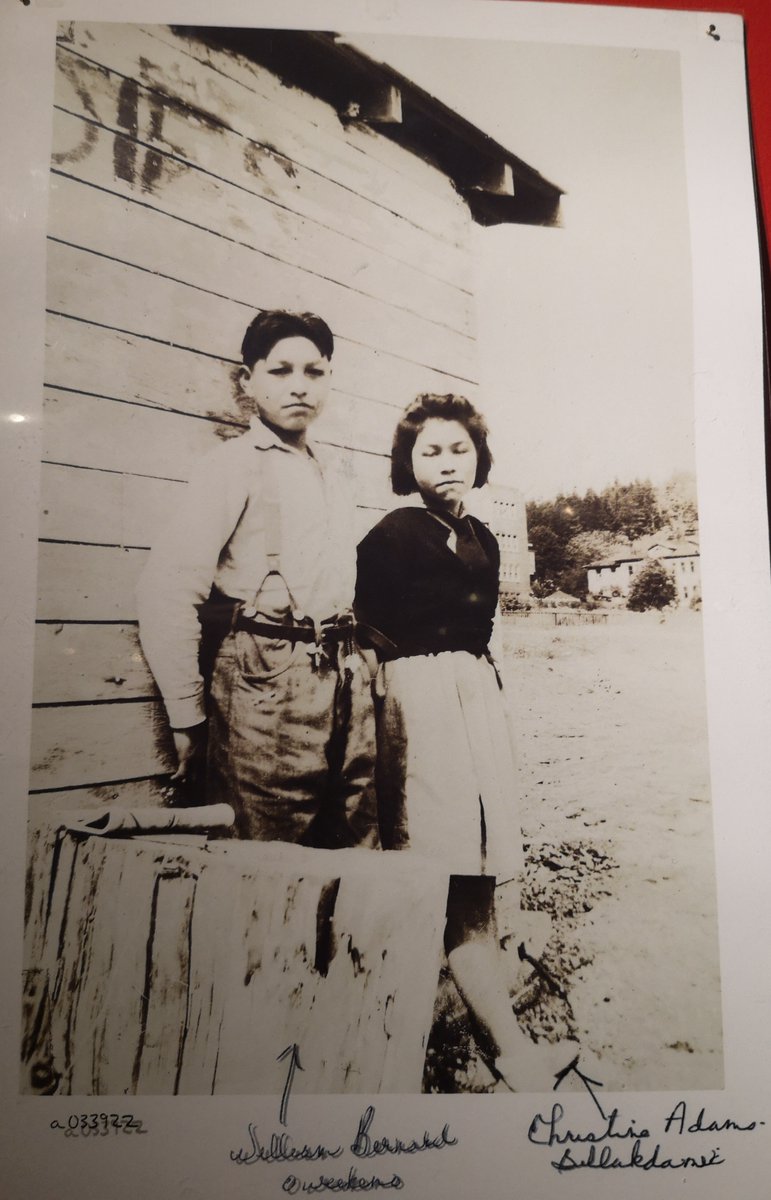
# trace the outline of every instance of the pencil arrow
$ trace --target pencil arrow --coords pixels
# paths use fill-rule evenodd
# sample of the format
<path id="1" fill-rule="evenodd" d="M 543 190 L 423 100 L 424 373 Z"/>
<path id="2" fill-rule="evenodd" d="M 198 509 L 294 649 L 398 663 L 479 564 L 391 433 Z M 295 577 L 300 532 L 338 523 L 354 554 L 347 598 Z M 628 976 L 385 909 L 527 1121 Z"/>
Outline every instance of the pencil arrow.
<path id="1" fill-rule="evenodd" d="M 286 1080 L 283 1091 L 280 1108 L 280 1124 L 287 1126 L 287 1114 L 289 1099 L 296 1069 L 303 1070 L 299 1058 L 299 1047 L 295 1042 L 284 1049 L 276 1060 L 280 1062 L 288 1057 L 289 1063 Z"/>
<path id="2" fill-rule="evenodd" d="M 578 1067 L 579 1056 L 577 1055 L 572 1061 L 556 1075 L 556 1081 L 553 1090 L 557 1090 L 565 1078 L 572 1072 L 578 1077 L 586 1088 L 604 1120 L 608 1120 L 591 1086 L 600 1087 L 604 1086 L 601 1082 L 590 1078 L 581 1071 Z"/>

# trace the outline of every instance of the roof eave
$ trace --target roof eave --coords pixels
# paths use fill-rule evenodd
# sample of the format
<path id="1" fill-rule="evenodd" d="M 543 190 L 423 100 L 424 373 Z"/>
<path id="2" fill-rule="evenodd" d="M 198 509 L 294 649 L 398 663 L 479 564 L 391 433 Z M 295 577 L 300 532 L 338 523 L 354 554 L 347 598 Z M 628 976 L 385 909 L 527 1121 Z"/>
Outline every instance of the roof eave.
<path id="1" fill-rule="evenodd" d="M 504 223 L 559 226 L 561 189 L 460 115 L 388 65 L 376 62 L 334 33 L 301 30 L 233 29 L 226 27 L 177 27 L 180 32 L 220 46 L 224 45 L 260 63 L 279 76 L 286 85 L 298 87 L 332 105 L 342 123 L 375 127 L 381 134 L 435 166 L 448 177 L 467 204 L 474 220 L 486 226 Z"/>

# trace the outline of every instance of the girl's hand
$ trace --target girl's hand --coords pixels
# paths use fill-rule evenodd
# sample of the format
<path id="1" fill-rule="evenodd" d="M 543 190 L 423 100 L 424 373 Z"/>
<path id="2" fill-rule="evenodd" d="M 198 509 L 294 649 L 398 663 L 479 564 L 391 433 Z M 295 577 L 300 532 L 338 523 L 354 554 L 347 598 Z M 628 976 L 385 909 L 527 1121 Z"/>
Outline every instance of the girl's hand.
<path id="1" fill-rule="evenodd" d="M 203 758 L 205 744 L 206 724 L 202 723 L 189 728 L 172 730 L 176 754 L 178 762 L 177 769 L 170 779 L 171 784 L 189 783 L 194 781 L 196 777 Z"/>
<path id="2" fill-rule="evenodd" d="M 374 680 L 377 674 L 379 664 L 376 652 L 371 649 L 360 648 L 360 652 L 369 673 L 371 680 Z"/>

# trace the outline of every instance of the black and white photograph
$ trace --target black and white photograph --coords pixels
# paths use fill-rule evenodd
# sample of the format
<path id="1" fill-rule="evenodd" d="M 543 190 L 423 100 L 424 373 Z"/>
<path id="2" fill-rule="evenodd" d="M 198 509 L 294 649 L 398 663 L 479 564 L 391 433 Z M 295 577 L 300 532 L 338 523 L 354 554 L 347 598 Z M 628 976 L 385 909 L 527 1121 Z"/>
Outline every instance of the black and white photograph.
<path id="1" fill-rule="evenodd" d="M 47 324 L 26 927 L 21 1092 L 35 1094 L 237 1094 L 281 1091 L 286 1073 L 276 1056 L 292 1045 L 302 1069 L 294 1088 L 314 1093 L 544 1092 L 575 1062 L 617 1091 L 720 1088 L 723 1076 L 720 982 L 703 658 L 702 597 L 692 375 L 692 287 L 679 58 L 675 52 L 292 30 L 67 22 L 58 25 L 47 247 Z"/>
<path id="2" fill-rule="evenodd" d="M 7 1156 L 12 1200 L 246 1197 L 391 1190 L 449 1200 L 596 1195 L 754 1197 L 768 1151 L 766 889 L 771 638 L 759 244 L 740 18 L 503 0 L 276 3 L 29 0 L 1 16 L 4 286 L 2 694 L 4 1023 L 0 1038 Z"/>

